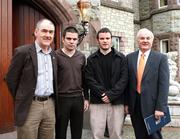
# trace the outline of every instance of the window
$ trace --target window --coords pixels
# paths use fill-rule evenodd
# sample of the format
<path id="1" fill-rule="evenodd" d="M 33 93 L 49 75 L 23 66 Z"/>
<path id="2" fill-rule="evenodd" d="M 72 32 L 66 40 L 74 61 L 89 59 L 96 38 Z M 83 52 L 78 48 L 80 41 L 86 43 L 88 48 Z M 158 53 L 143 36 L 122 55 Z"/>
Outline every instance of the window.
<path id="1" fill-rule="evenodd" d="M 180 0 L 177 0 L 177 4 L 180 4 Z"/>
<path id="2" fill-rule="evenodd" d="M 168 39 L 164 39 L 160 41 L 160 52 L 163 53 L 168 53 L 170 51 L 169 40 Z"/>
<path id="3" fill-rule="evenodd" d="M 118 51 L 120 51 L 120 37 L 116 36 L 112 36 L 112 44 L 114 48 Z"/>
<path id="4" fill-rule="evenodd" d="M 179 40 L 179 50 L 177 51 L 180 51 L 180 37 Z"/>
<path id="5" fill-rule="evenodd" d="M 159 0 L 159 7 L 161 8 L 162 7 L 166 7 L 168 4 L 168 0 Z"/>
<path id="6" fill-rule="evenodd" d="M 110 0 L 114 2 L 119 2 L 119 0 Z"/>

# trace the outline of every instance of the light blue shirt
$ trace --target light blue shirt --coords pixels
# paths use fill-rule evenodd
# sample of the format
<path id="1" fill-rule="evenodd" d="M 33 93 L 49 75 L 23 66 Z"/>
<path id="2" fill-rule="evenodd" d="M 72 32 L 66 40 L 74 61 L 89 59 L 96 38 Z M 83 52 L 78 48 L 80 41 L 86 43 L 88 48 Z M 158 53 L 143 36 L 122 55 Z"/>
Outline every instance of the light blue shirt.
<path id="1" fill-rule="evenodd" d="M 54 92 L 53 89 L 53 72 L 51 56 L 50 54 L 52 50 L 49 46 L 49 49 L 47 53 L 43 52 L 41 47 L 35 42 L 36 51 L 37 53 L 38 69 L 37 81 L 35 93 L 35 96 L 49 96 Z"/>

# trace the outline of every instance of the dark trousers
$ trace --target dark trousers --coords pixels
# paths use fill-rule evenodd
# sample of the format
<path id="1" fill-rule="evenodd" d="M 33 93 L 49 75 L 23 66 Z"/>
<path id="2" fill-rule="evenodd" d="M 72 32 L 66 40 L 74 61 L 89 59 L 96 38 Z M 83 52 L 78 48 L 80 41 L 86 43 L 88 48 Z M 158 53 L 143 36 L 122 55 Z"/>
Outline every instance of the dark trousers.
<path id="1" fill-rule="evenodd" d="M 67 131 L 68 123 L 70 120 L 71 138 L 72 139 L 81 139 L 82 133 L 83 121 L 84 105 L 84 101 L 82 96 L 78 97 L 60 97 L 59 100 L 58 108 L 59 113 L 59 117 L 56 117 L 56 139 L 66 139 L 66 135 Z"/>
<path id="2" fill-rule="evenodd" d="M 161 131 L 160 130 L 156 132 L 151 135 L 148 135 L 145 124 L 143 118 L 141 111 L 141 99 L 140 94 L 136 92 L 136 101 L 134 113 L 135 114 L 131 115 L 131 119 L 135 134 L 136 138 L 137 139 L 162 139 Z M 144 107 L 146 107 L 145 105 Z"/>

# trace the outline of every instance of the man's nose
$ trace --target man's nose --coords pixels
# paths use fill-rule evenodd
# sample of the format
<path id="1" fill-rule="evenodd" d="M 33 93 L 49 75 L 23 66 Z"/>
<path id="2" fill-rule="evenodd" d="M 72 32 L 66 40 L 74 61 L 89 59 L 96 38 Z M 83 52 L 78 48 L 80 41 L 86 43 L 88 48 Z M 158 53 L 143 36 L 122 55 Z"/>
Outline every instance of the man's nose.
<path id="1" fill-rule="evenodd" d="M 107 42 L 107 39 L 104 39 L 104 42 Z"/>
<path id="2" fill-rule="evenodd" d="M 74 40 L 72 39 L 70 39 L 70 43 L 74 43 Z"/>
<path id="3" fill-rule="evenodd" d="M 52 34 L 52 32 L 51 34 L 48 30 L 46 33 L 47 36 L 51 36 Z"/>

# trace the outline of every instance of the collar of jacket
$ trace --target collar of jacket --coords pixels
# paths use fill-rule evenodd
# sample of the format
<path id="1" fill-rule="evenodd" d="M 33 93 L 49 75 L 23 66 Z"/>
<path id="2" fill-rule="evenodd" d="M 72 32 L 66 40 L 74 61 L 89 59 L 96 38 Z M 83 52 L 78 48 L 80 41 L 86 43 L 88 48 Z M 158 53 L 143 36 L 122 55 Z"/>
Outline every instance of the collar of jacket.
<path id="1" fill-rule="evenodd" d="M 113 52 L 114 57 L 115 56 L 122 57 L 123 54 L 122 53 L 117 51 L 117 50 L 112 47 L 111 48 Z M 100 49 L 99 49 L 94 53 L 93 52 L 92 57 L 99 57 L 100 56 L 99 53 Z"/>

